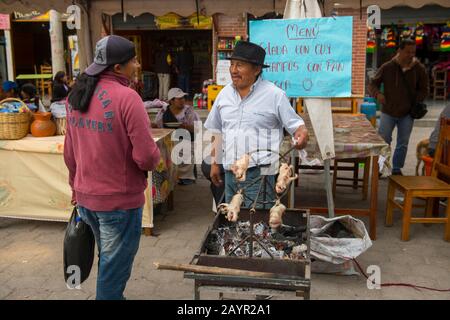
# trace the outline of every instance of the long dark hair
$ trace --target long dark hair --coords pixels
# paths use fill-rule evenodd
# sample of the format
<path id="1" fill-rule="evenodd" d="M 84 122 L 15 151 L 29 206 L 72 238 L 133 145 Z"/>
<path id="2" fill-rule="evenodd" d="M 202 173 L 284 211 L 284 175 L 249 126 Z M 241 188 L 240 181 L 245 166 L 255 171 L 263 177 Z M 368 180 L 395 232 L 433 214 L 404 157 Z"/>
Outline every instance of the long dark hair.
<path id="1" fill-rule="evenodd" d="M 98 75 L 94 76 L 87 75 L 86 73 L 82 73 L 77 79 L 75 84 L 68 96 L 68 101 L 72 108 L 79 111 L 83 113 L 88 111 L 89 105 L 93 94 L 95 90 L 101 74 L 107 71 L 114 71 L 114 65 L 110 65 L 107 69 Z M 131 59 L 123 63 L 119 63 L 122 67 L 126 65 Z"/>
<path id="2" fill-rule="evenodd" d="M 61 83 L 62 85 L 63 81 L 62 80 L 64 77 L 66 75 L 64 71 L 60 71 L 58 72 L 57 72 L 54 78 L 54 83 Z"/>
<path id="3" fill-rule="evenodd" d="M 82 73 L 78 78 L 72 90 L 69 95 L 68 100 L 69 103 L 74 110 L 77 110 L 83 113 L 88 111 L 89 106 L 91 99 L 96 87 L 99 80 L 99 76 L 92 76 L 85 74 L 87 73 Z"/>

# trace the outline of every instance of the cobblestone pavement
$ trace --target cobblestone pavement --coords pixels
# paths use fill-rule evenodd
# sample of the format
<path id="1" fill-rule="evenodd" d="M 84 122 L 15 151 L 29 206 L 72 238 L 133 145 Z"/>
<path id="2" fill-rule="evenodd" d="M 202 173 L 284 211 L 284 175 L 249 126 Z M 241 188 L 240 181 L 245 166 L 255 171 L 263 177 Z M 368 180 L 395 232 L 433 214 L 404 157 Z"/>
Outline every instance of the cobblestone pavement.
<path id="1" fill-rule="evenodd" d="M 206 230 L 213 220 L 208 181 L 201 177 L 196 184 L 189 186 L 177 186 L 175 196 L 175 210 L 157 215 L 155 221 L 157 237 L 142 236 L 132 275 L 127 287 L 125 294 L 128 299 L 191 299 L 193 295 L 193 280 L 184 280 L 182 272 L 163 271 L 155 270 L 153 262 L 167 262 L 188 263 L 198 248 Z M 68 290 L 63 280 L 62 251 L 65 224 L 61 223 L 19 220 L 0 218 L 0 299 L 94 299 L 97 269 L 95 263 L 90 277 L 82 286 L 82 290 Z M 420 224 L 411 226 L 411 240 L 407 242 L 400 241 L 401 218 L 399 213 L 395 214 L 394 227 L 386 228 L 383 223 L 384 217 L 387 180 L 380 180 L 379 191 L 378 224 L 377 239 L 369 250 L 357 259 L 362 266 L 377 265 L 381 268 L 383 283 L 402 282 L 437 288 L 450 288 L 450 244 L 443 240 L 444 229 L 442 225 L 434 225 L 427 227 Z M 311 299 L 450 299 L 450 293 L 441 293 L 430 291 L 420 291 L 405 287 L 385 287 L 380 290 L 368 290 L 364 277 L 356 276 L 341 276 L 312 274 Z M 321 192 L 323 175 L 302 175 L 300 186 L 296 192 L 301 204 L 326 204 L 325 192 Z M 405 174 L 414 174 L 415 160 L 415 146 L 418 141 L 428 136 L 432 128 L 415 128 L 411 141 L 405 170 Z M 352 189 L 340 188 L 335 206 L 356 206 L 361 204 L 360 195 L 355 193 Z M 217 298 L 217 294 L 206 293 L 203 298 Z"/>

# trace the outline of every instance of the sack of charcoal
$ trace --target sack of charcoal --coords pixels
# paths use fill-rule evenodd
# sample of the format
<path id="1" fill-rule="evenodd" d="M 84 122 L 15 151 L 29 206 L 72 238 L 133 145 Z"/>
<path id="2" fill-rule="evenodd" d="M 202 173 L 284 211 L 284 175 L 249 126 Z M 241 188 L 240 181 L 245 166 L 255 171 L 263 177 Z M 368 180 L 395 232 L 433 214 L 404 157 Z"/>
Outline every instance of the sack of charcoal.
<path id="1" fill-rule="evenodd" d="M 359 275 L 354 266 L 353 260 L 372 246 L 372 242 L 363 222 L 349 215 L 332 218 L 327 218 L 313 214 L 310 218 L 310 231 L 311 235 L 310 244 L 310 251 L 312 263 L 312 273 L 328 273 L 344 275 Z"/>

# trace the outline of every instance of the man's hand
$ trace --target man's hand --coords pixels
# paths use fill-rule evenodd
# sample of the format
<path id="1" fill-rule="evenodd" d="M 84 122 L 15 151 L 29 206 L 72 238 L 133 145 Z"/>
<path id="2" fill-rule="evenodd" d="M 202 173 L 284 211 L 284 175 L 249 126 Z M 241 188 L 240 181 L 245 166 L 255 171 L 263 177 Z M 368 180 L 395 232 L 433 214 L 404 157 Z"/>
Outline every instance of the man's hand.
<path id="1" fill-rule="evenodd" d="M 75 197 L 75 192 L 76 191 L 72 190 L 72 195 L 71 204 L 75 206 L 77 205 L 76 196 Z"/>
<path id="2" fill-rule="evenodd" d="M 211 166 L 210 177 L 213 184 L 218 187 L 222 185 L 223 183 L 221 176 L 221 173 L 220 166 L 216 164 L 211 164 Z"/>
<path id="3" fill-rule="evenodd" d="M 307 130 L 305 125 L 301 125 L 295 132 L 294 135 L 295 144 L 295 148 L 299 150 L 303 149 L 306 147 L 308 140 L 308 130 Z"/>
<path id="4" fill-rule="evenodd" d="M 386 99 L 384 95 L 382 93 L 378 93 L 377 96 L 377 100 L 379 104 L 385 105 L 386 101 Z"/>

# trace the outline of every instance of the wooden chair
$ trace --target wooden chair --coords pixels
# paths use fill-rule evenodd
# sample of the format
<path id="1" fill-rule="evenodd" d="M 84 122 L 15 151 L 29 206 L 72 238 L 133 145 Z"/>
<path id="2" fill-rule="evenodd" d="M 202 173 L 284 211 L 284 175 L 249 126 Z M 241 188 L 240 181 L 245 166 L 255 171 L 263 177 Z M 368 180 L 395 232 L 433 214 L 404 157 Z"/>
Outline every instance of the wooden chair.
<path id="1" fill-rule="evenodd" d="M 365 158 L 339 159 L 334 159 L 333 174 L 333 195 L 335 198 L 336 190 L 336 186 L 345 187 L 351 187 L 356 190 L 356 189 L 361 188 L 362 190 L 362 199 L 366 200 L 368 195 L 368 191 L 370 171 L 371 157 Z M 338 177 L 338 171 L 353 171 L 353 178 Z M 359 179 L 359 167 L 360 163 L 364 163 L 364 170 L 363 177 Z M 347 166 L 341 166 L 340 163 L 349 163 L 353 165 Z M 338 180 L 346 181 L 350 181 L 352 183 L 338 183 Z"/>
<path id="2" fill-rule="evenodd" d="M 40 87 L 41 97 L 44 97 L 45 93 L 45 90 L 47 90 L 49 96 L 51 99 L 52 93 L 52 88 L 53 82 L 50 80 L 41 79 L 40 82 Z M 41 65 L 40 68 L 41 74 L 52 74 L 52 68 L 51 66 L 47 66 Z"/>
<path id="3" fill-rule="evenodd" d="M 403 222 L 401 239 L 405 241 L 409 240 L 410 223 L 441 223 L 445 224 L 445 232 L 444 239 L 450 242 L 450 185 L 447 183 L 450 182 L 450 119 L 441 119 L 440 135 L 435 155 L 431 176 L 393 176 L 389 178 L 386 218 L 386 226 L 391 226 L 393 223 L 393 210 L 395 206 L 403 211 Z M 427 202 L 425 212 L 425 218 L 413 218 L 411 215 L 413 198 L 425 198 Z M 446 218 L 433 217 L 433 209 L 435 198 L 447 198 L 447 205 L 445 214 Z M 404 201 L 402 205 L 394 200 L 395 194 L 397 190 L 403 193 L 404 197 Z"/>

